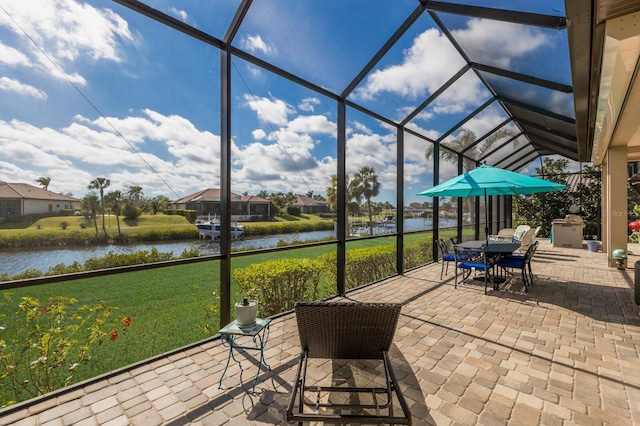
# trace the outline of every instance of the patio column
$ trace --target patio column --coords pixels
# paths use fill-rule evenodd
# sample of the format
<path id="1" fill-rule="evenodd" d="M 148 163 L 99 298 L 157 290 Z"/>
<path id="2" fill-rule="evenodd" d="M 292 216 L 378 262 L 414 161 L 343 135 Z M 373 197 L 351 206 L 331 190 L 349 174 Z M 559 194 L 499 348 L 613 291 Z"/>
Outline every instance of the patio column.
<path id="1" fill-rule="evenodd" d="M 622 249 L 627 250 L 627 159 L 626 146 L 611 146 L 608 151 L 603 165 L 603 195 L 604 207 L 602 211 L 603 235 L 603 250 L 608 254 L 608 263 L 610 267 L 616 267 L 616 261 L 611 256 L 612 251 L 616 249 Z"/>

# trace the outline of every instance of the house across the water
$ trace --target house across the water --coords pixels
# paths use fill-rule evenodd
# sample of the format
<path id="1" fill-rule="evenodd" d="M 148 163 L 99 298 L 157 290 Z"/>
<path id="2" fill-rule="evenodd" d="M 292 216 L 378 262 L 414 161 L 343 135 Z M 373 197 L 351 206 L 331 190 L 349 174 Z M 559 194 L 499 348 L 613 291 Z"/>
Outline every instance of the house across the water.
<path id="1" fill-rule="evenodd" d="M 0 180 L 0 221 L 10 217 L 34 214 L 57 214 L 63 211 L 80 210 L 82 201 L 71 196 L 60 194 L 24 183 L 8 183 Z"/>
<path id="2" fill-rule="evenodd" d="M 170 206 L 172 210 L 179 210 L 183 209 L 196 211 L 199 218 L 212 218 L 221 216 L 221 193 L 220 189 L 206 189 L 172 202 Z M 241 195 L 231 193 L 231 221 L 267 220 L 270 216 L 270 201 L 257 196 Z"/>
<path id="3" fill-rule="evenodd" d="M 296 195 L 296 201 L 293 206 L 300 208 L 301 213 L 306 214 L 316 214 L 329 213 L 330 209 L 326 201 L 319 200 L 309 197 L 305 195 Z"/>

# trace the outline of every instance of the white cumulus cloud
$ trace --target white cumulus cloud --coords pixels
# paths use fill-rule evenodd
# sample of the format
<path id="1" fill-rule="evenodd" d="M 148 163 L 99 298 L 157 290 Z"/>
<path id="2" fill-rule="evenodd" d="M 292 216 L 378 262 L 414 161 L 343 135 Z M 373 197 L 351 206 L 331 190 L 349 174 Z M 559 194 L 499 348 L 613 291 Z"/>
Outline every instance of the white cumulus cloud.
<path id="1" fill-rule="evenodd" d="M 72 0 L 3 0 L 3 7 L 7 13 L 0 14 L 0 26 L 13 31 L 22 42 L 19 48 L 23 56 L 12 55 L 18 64 L 27 66 L 29 61 L 37 65 L 42 70 L 60 78 L 60 71 L 67 75 L 74 83 L 85 84 L 85 79 L 75 71 L 68 70 L 74 62 L 86 58 L 116 62 L 122 62 L 121 47 L 122 42 L 134 43 L 135 39 L 124 19 L 110 9 L 99 9 L 90 4 Z"/>
<path id="2" fill-rule="evenodd" d="M 263 97 L 245 95 L 245 99 L 246 105 L 250 107 L 257 115 L 260 121 L 278 126 L 282 126 L 288 124 L 288 115 L 294 113 L 295 109 L 284 101 L 279 99 L 270 99 Z"/>
<path id="3" fill-rule="evenodd" d="M 393 65 L 375 71 L 367 78 L 364 86 L 356 91 L 356 97 L 364 99 L 373 99 L 379 94 L 386 92 L 392 93 L 412 99 L 421 97 L 436 90 L 449 78 L 464 65 L 464 61 L 445 36 L 435 29 L 429 29 L 418 36 L 413 42 L 412 46 L 404 52 L 402 63 Z"/>
<path id="4" fill-rule="evenodd" d="M 5 77 L 0 77 L 0 90 L 12 92 L 22 95 L 28 96 L 40 99 L 46 99 L 47 97 L 46 93 L 39 89 L 30 85 L 22 83 L 16 80 Z"/>
<path id="5" fill-rule="evenodd" d="M 244 48 L 251 52 L 256 52 L 260 51 L 268 55 L 272 53 L 274 49 L 264 41 L 260 35 L 249 35 L 243 40 L 242 45 Z"/>

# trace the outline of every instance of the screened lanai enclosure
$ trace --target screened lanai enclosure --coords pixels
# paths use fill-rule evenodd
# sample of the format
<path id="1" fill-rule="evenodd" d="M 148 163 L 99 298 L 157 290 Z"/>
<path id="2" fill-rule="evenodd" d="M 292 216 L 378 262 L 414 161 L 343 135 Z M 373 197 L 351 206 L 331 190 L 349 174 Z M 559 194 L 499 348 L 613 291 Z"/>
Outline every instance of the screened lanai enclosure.
<path id="1" fill-rule="evenodd" d="M 0 107 L 5 136 L 18 150 L 5 150 L 8 164 L 32 170 L 30 184 L 39 175 L 52 176 L 50 189 L 82 198 L 90 181 L 99 175 L 108 178 L 113 189 L 141 186 L 147 197 L 162 196 L 175 200 L 208 188 L 220 189 L 221 233 L 216 253 L 176 260 L 162 260 L 147 264 L 8 281 L 3 286 L 23 292 L 62 284 L 73 292 L 92 287 L 91 298 L 109 297 L 112 290 L 145 294 L 146 306 L 119 306 L 122 313 L 151 323 L 161 310 L 175 317 L 171 325 L 158 324 L 157 333 L 168 340 L 184 334 L 178 319 L 188 311 L 180 297 L 187 295 L 197 307 L 196 293 L 215 306 L 215 324 L 225 324 L 233 317 L 233 305 L 244 295 L 235 273 L 266 262 L 308 259 L 321 261 L 324 269 L 313 297 L 324 298 L 429 263 L 438 255 L 432 241 L 440 237 L 483 238 L 485 222 L 491 233 L 512 225 L 511 197 L 489 197 L 486 217 L 484 199 L 424 198 L 417 193 L 484 163 L 532 175 L 544 157 L 555 155 L 576 161 L 588 161 L 591 149 L 586 142 L 588 86 L 591 53 L 569 48 L 589 39 L 590 18 L 581 19 L 579 1 L 368 1 L 246 0 L 170 1 L 98 0 L 82 3 L 69 0 L 39 16 L 25 12 L 19 2 L 1 1 L 2 32 L 12 44 L 14 81 L 27 58 L 36 71 L 49 77 L 39 86 L 25 77 L 20 84 L 28 95 L 14 93 L 15 101 Z M 278 244 L 238 248 L 230 231 L 232 197 L 239 196 L 268 198 L 272 194 L 292 192 L 325 201 L 333 213 L 334 231 L 303 243 L 283 237 Z M 385 266 L 365 282 L 355 281 L 349 264 L 365 248 L 378 250 Z M 169 309 L 141 284 L 143 274 L 157 284 L 170 286 Z M 379 217 L 396 218 L 383 232 L 374 232 L 367 213 L 373 204 Z M 47 174 L 27 164 L 49 163 Z M 371 228 L 362 234 L 352 232 L 357 223 Z M 17 181 L 18 173 L 0 176 L 0 180 Z M 171 349 L 158 338 L 156 352 Z M 106 226 L 115 233 L 115 217 Z"/>
<path id="2" fill-rule="evenodd" d="M 345 292 L 345 261 L 349 248 L 349 184 L 362 166 L 373 168 L 381 185 L 380 196 L 399 208 L 417 202 L 428 208 L 422 229 L 405 229 L 405 221 L 397 220 L 395 237 L 396 273 L 411 265 L 403 254 L 407 235 L 433 228 L 434 239 L 445 226 L 463 239 L 463 229 L 473 229 L 477 236 L 485 220 L 493 231 L 511 224 L 511 197 L 492 197 L 489 219 L 477 200 L 441 199 L 431 205 L 416 197 L 417 192 L 484 163 L 515 171 L 532 172 L 532 163 L 554 153 L 573 160 L 580 160 L 569 49 L 569 33 L 564 2 L 499 2 L 488 8 L 485 2 L 451 2 L 412 1 L 390 2 L 298 2 L 242 1 L 232 9 L 227 1 L 211 3 L 202 11 L 197 2 L 176 4 L 117 0 L 121 4 L 157 22 L 157 30 L 184 46 L 181 55 L 202 54 L 201 68 L 189 70 L 189 74 L 218 73 L 199 97 L 203 103 L 218 102 L 211 106 L 220 118 L 216 132 L 221 136 L 212 161 L 219 162 L 219 184 L 227 197 L 240 186 L 239 178 L 254 191 L 270 186 L 322 192 L 335 175 L 336 243 L 336 293 Z M 255 151 L 276 150 L 274 162 L 238 168 L 239 155 L 257 155 Z M 227 285 L 232 268 L 231 239 L 222 237 L 221 286 Z M 223 318 L 232 301 L 221 289 Z M 257 141 L 257 136 L 269 140 L 266 144 Z M 246 126 L 247 113 L 254 117 Z M 229 213 L 221 219 L 230 223 Z"/>

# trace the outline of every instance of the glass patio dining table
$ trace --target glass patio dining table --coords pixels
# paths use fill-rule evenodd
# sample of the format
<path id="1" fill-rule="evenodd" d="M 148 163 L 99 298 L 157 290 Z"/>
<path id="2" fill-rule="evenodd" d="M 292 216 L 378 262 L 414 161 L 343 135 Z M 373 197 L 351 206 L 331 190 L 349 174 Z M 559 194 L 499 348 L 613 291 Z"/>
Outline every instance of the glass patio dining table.
<path id="1" fill-rule="evenodd" d="M 520 247 L 520 242 L 492 241 L 487 242 L 486 240 L 471 240 L 456 244 L 457 248 L 465 250 L 476 250 L 485 252 L 487 256 L 491 258 L 503 256 L 511 254 Z"/>
<path id="2" fill-rule="evenodd" d="M 479 240 L 470 240 L 455 245 L 456 251 L 460 250 L 469 251 L 476 251 L 485 255 L 488 261 L 489 261 L 493 264 L 495 269 L 495 264 L 500 258 L 511 254 L 520 247 L 520 243 L 518 242 L 493 241 Z M 496 289 L 500 281 L 493 270 L 493 277 L 494 289 Z"/>

